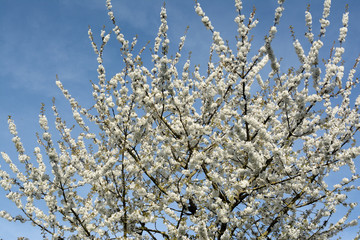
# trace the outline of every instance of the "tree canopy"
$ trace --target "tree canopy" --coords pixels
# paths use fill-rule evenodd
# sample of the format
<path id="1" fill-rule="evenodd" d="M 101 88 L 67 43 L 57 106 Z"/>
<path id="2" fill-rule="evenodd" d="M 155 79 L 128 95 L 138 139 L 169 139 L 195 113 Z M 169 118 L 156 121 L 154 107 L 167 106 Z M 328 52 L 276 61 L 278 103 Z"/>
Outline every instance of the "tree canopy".
<path id="1" fill-rule="evenodd" d="M 284 0 L 278 0 L 273 22 L 259 49 L 253 50 L 251 32 L 258 23 L 255 9 L 246 17 L 241 0 L 235 0 L 237 32 L 235 47 L 230 46 L 213 25 L 199 3 L 195 2 L 195 11 L 212 37 L 209 60 L 205 68 L 192 64 L 191 59 L 183 60 L 182 51 L 187 35 L 181 37 L 177 52 L 172 56 L 169 52 L 167 14 L 165 4 L 160 13 L 161 23 L 151 51 L 151 62 L 143 62 L 142 54 L 148 49 L 136 47 L 137 37 L 129 41 L 123 34 L 112 9 L 111 0 L 106 0 L 108 15 L 113 25 L 112 34 L 102 30 L 100 44 L 95 41 L 90 27 L 88 32 L 98 63 L 98 82 L 92 82 L 93 103 L 83 108 L 58 79 L 56 83 L 71 106 L 75 126 L 70 126 L 61 116 L 54 102 L 52 109 L 56 118 L 55 123 L 56 131 L 51 130 L 43 107 L 39 116 L 39 124 L 44 132 L 38 134 L 38 143 L 33 156 L 26 153 L 12 118 L 8 119 L 12 139 L 19 155 L 17 164 L 5 152 L 0 153 L 12 172 L 0 170 L 0 184 L 23 214 L 15 216 L 4 210 L 0 212 L 0 216 L 10 221 L 29 221 L 53 239 L 327 239 L 358 223 L 354 214 L 357 204 L 347 199 L 349 192 L 359 190 L 356 186 L 359 177 L 354 161 L 360 155 L 360 148 L 356 141 L 359 135 L 360 98 L 354 90 L 358 83 L 356 72 L 359 59 L 354 59 L 352 68 L 345 71 L 343 55 L 345 50 L 343 44 L 347 35 L 349 10 L 344 11 L 338 37 L 331 49 L 322 49 L 329 22 L 331 0 L 325 0 L 318 33 L 314 31 L 310 7 L 305 12 L 306 31 L 304 39 L 297 39 L 293 29 L 291 34 L 298 63 L 289 69 L 282 69 L 280 65 L 288 60 L 276 57 L 272 45 L 284 8 Z M 106 76 L 106 69 L 103 63 L 103 52 L 112 35 L 119 42 L 123 68 L 110 78 Z M 327 181 L 332 174 L 345 166 L 352 172 L 330 187 Z M 331 55 L 326 59 L 320 59 L 322 50 Z M 339 215 L 339 207 L 346 210 Z"/>

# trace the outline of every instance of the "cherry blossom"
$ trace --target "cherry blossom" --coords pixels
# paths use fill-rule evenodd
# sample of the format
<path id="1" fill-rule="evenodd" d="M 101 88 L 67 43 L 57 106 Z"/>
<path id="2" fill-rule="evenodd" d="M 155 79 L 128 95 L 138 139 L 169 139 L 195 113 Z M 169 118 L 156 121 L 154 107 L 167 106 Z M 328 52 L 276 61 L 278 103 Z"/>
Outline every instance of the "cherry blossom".
<path id="1" fill-rule="evenodd" d="M 309 8 L 305 11 L 306 37 L 310 43 L 309 48 L 293 35 L 293 47 L 299 61 L 295 68 L 285 69 L 281 68 L 281 58 L 272 47 L 284 9 L 284 0 L 279 0 L 271 26 L 264 35 L 262 46 L 254 51 L 250 32 L 258 25 L 255 10 L 247 16 L 243 13 L 242 0 L 235 0 L 237 42 L 233 50 L 219 32 L 198 2 L 194 10 L 210 34 L 212 42 L 207 70 L 192 64 L 191 59 L 180 61 L 186 36 L 180 38 L 178 52 L 171 58 L 166 7 L 161 8 L 159 29 L 154 41 L 150 63 L 143 63 L 141 57 L 146 48 L 136 51 L 137 38 L 127 40 L 116 20 L 110 0 L 106 0 L 108 15 L 113 26 L 112 33 L 100 30 L 100 43 L 96 43 L 90 27 L 88 34 L 97 62 L 98 81 L 92 83 L 93 101 L 88 108 L 82 107 L 57 78 L 56 84 L 69 103 L 76 126 L 69 126 L 61 116 L 54 102 L 52 109 L 55 117 L 55 129 L 49 127 L 44 105 L 38 118 L 42 133 L 38 135 L 38 146 L 33 149 L 33 155 L 27 155 L 12 117 L 7 120 L 18 155 L 18 161 L 2 151 L 2 164 L 8 166 L 9 171 L 0 170 L 0 185 L 7 193 L 6 197 L 21 210 L 22 215 L 14 216 L 5 210 L 0 211 L 0 217 L 11 221 L 30 222 L 51 239 L 329 239 L 349 227 L 357 225 L 355 211 L 357 204 L 348 199 L 349 192 L 356 191 L 359 177 L 354 161 L 360 154 L 360 147 L 356 141 L 360 125 L 360 97 L 355 96 L 354 88 L 359 84 L 356 74 L 359 58 L 349 70 L 343 64 L 345 49 L 342 44 L 348 33 L 349 10 L 343 14 L 339 36 L 328 59 L 320 62 L 331 4 L 331 0 L 325 0 L 318 36 L 314 34 L 312 27 L 313 18 Z M 112 35 L 119 42 L 124 67 L 112 77 L 108 75 L 103 59 L 103 52 Z M 328 179 L 341 168 L 347 168 L 350 173 L 334 184 L 328 186 Z"/>

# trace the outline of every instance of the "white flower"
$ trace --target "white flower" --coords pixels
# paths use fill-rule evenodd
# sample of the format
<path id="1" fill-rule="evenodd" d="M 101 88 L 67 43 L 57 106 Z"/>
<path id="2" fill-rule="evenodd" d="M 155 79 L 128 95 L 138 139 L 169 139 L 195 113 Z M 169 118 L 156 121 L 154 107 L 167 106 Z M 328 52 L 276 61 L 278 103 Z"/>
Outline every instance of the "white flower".
<path id="1" fill-rule="evenodd" d="M 245 189 L 249 186 L 249 182 L 247 180 L 243 180 L 239 182 L 239 186 L 243 189 Z"/>
<path id="2" fill-rule="evenodd" d="M 332 0 L 325 0 L 324 3 L 323 13 L 322 18 L 324 19 L 328 17 L 330 13 L 331 1 Z"/>
<path id="3" fill-rule="evenodd" d="M 204 12 L 203 12 L 202 8 L 201 8 L 199 3 L 198 2 L 195 8 L 196 13 L 200 16 L 204 16 Z"/>
<path id="4" fill-rule="evenodd" d="M 356 106 L 360 106 L 360 94 L 356 99 L 355 104 Z"/>

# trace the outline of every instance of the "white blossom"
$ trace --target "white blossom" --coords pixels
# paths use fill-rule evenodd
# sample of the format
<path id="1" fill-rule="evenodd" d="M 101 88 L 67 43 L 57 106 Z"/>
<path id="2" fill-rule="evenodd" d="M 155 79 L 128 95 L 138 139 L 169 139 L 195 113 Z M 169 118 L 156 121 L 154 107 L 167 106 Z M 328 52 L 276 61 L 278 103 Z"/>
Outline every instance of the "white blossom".
<path id="1" fill-rule="evenodd" d="M 342 21 L 343 27 L 340 28 L 339 41 L 340 42 L 344 42 L 348 31 L 348 26 L 349 16 L 348 18 L 349 12 L 347 12 L 343 14 Z"/>
<path id="2" fill-rule="evenodd" d="M 31 222 L 42 230 L 46 238 L 65 239 L 329 239 L 348 227 L 357 225 L 358 207 L 349 197 L 349 192 L 358 191 L 359 176 L 355 166 L 360 153 L 360 148 L 356 140 L 360 126 L 360 97 L 356 95 L 356 64 L 350 70 L 344 65 L 345 51 L 343 43 L 348 32 L 348 12 L 344 13 L 338 43 L 332 47 L 329 59 L 320 60 L 330 51 L 321 49 L 327 46 L 324 34 L 328 26 L 331 1 L 325 0 L 318 37 L 315 41 L 309 7 L 305 14 L 307 46 L 294 36 L 293 46 L 299 62 L 286 70 L 289 55 L 279 56 L 275 42 L 279 22 L 284 10 L 284 0 L 278 0 L 273 24 L 263 38 L 252 37 L 250 31 L 258 25 L 253 11 L 248 17 L 241 0 L 235 0 L 236 16 L 235 43 L 227 43 L 220 31 L 216 30 L 198 2 L 194 9 L 204 26 L 211 31 L 210 57 L 205 69 L 181 58 L 186 37 L 182 36 L 176 52 L 172 52 L 166 7 L 161 8 L 159 26 L 149 60 L 141 55 L 145 47 L 137 51 L 137 37 L 130 42 L 117 24 L 111 1 L 106 0 L 108 15 L 118 42 L 122 61 L 113 76 L 109 76 L 103 56 L 104 47 L 110 40 L 110 34 L 100 29 L 100 45 L 91 30 L 87 31 L 96 56 L 98 81 L 92 83 L 93 102 L 82 107 L 57 78 L 56 83 L 71 107 L 71 114 L 63 118 L 54 104 L 53 109 L 55 125 L 49 124 L 44 105 L 39 116 L 40 131 L 34 153 L 27 155 L 13 119 L 9 117 L 8 126 L 18 156 L 1 152 L 0 185 L 6 193 L 6 197 L 20 209 L 20 214 L 0 210 L 0 216 L 8 221 Z M 349 173 L 340 171 L 346 167 Z"/>

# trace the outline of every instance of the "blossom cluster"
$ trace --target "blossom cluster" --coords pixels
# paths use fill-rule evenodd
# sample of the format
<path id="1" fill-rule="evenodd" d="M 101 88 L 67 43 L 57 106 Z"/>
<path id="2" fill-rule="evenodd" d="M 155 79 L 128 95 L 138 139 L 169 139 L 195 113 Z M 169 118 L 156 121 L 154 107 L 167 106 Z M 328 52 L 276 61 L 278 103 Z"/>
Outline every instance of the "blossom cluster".
<path id="1" fill-rule="evenodd" d="M 38 134 L 38 144 L 31 159 L 26 153 L 13 120 L 9 118 L 8 123 L 18 155 L 19 166 L 5 153 L 0 153 L 10 172 L 0 170 L 0 185 L 7 193 L 7 197 L 22 211 L 22 215 L 14 216 L 6 211 L 0 211 L 0 216 L 10 221 L 29 221 L 53 239 L 320 239 L 329 239 L 348 227 L 357 225 L 357 220 L 351 217 L 358 205 L 347 199 L 348 192 L 360 190 L 355 184 L 359 179 L 354 161 L 360 154 L 360 147 L 355 141 L 360 128 L 360 96 L 353 102 L 357 61 L 347 75 L 343 63 L 344 49 L 342 45 L 347 35 L 348 12 L 344 13 L 337 45 L 333 47 L 331 56 L 322 64 L 320 60 L 325 30 L 329 25 L 331 0 L 325 0 L 318 40 L 314 38 L 310 9 L 305 12 L 307 31 L 306 36 L 310 44 L 308 50 L 294 36 L 293 48 L 299 60 L 298 66 L 284 71 L 272 45 L 284 8 L 284 0 L 279 0 L 273 22 L 257 52 L 252 50 L 251 32 L 256 26 L 255 10 L 245 17 L 241 0 L 235 0 L 237 33 L 236 49 L 233 51 L 213 25 L 198 2 L 194 8 L 212 37 L 211 54 L 206 75 L 198 65 L 192 68 L 190 58 L 179 68 L 181 53 L 186 37 L 182 35 L 176 54 L 171 58 L 166 7 L 162 7 L 160 14 L 160 26 L 154 42 L 151 63 L 145 64 L 141 62 L 142 48 L 136 53 L 137 38 L 128 41 L 117 24 L 110 0 L 106 0 L 109 18 L 114 25 L 113 32 L 121 46 L 123 69 L 108 78 L 102 55 L 111 35 L 102 29 L 100 45 L 96 45 L 91 28 L 88 33 L 98 64 L 98 82 L 92 84 L 93 103 L 89 109 L 82 107 L 58 79 L 56 83 L 71 106 L 75 127 L 70 126 L 63 120 L 54 103 L 55 127 L 59 137 L 52 134 L 43 107 L 38 119 L 43 134 Z M 331 187 L 327 181 L 332 174 L 345 166 L 352 172 Z M 339 206 L 347 210 L 339 215 L 337 210 Z"/>

